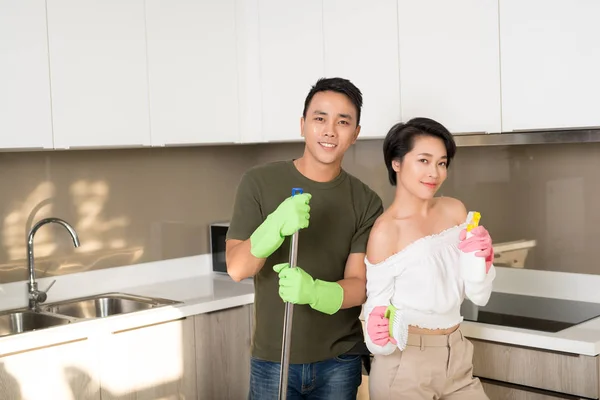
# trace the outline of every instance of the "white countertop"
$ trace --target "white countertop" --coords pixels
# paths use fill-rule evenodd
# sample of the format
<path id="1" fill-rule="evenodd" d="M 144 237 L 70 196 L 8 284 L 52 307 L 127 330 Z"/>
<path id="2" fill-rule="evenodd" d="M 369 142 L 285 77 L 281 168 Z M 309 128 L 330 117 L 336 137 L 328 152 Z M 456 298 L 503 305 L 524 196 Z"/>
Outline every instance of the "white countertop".
<path id="1" fill-rule="evenodd" d="M 153 297 L 159 297 L 183 302 L 175 305 L 99 319 L 81 321 L 66 325 L 0 338 L 0 356 L 16 352 L 69 341 L 109 334 L 113 332 L 253 303 L 254 299 L 254 289 L 251 279 L 237 284 L 225 275 L 211 273 L 209 254 L 184 258 L 56 277 L 56 283 L 49 292 L 47 303 L 102 293 L 116 292 Z M 556 333 L 529 330 L 464 321 L 461 329 L 467 337 L 556 351 L 594 356 L 600 354 L 600 317 Z M 505 268 L 498 268 L 494 291 L 600 303 L 600 276 Z M 26 285 L 24 281 L 0 285 L 0 311 L 26 306 Z M 39 287 L 43 289 L 51 282 L 51 278 L 39 279 Z"/>
<path id="2" fill-rule="evenodd" d="M 8 336 L 0 338 L 0 356 L 16 352 L 79 339 L 107 335 L 117 331 L 173 320 L 188 316 L 210 312 L 254 303 L 254 288 L 251 280 L 236 283 L 227 276 L 212 273 L 210 265 L 210 257 L 203 255 L 184 258 L 56 277 L 56 283 L 48 293 L 47 304 L 63 300 L 104 293 L 116 292 L 175 300 L 183 303 L 126 314 L 91 320 L 80 320 L 70 324 Z M 27 282 L 16 282 L 0 286 L 0 311 L 27 306 Z M 40 288 L 45 289 L 53 279 L 46 278 L 38 280 Z"/>

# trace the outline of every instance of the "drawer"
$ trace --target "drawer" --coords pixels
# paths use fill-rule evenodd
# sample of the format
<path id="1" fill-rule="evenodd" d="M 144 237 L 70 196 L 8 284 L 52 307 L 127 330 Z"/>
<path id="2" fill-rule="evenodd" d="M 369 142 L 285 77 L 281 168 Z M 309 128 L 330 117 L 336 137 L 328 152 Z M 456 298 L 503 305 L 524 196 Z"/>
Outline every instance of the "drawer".
<path id="1" fill-rule="evenodd" d="M 565 395 L 539 390 L 525 388 L 512 385 L 507 385 L 499 383 L 487 381 L 482 379 L 482 384 L 485 391 L 490 400 L 557 400 L 561 399 L 576 400 L 585 400 L 577 396 Z"/>
<path id="2" fill-rule="evenodd" d="M 598 357 L 556 352 L 473 339 L 469 339 L 474 344 L 473 374 L 478 377 L 561 393 L 589 398 L 597 399 L 599 391 L 599 368 Z"/>

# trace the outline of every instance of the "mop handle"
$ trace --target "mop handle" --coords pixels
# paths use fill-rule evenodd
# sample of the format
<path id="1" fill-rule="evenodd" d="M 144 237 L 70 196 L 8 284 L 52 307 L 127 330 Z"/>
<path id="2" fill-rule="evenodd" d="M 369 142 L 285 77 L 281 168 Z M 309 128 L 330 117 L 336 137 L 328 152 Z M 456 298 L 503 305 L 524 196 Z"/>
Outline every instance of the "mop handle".
<path id="1" fill-rule="evenodd" d="M 286 301 L 285 305 L 284 326 L 283 331 L 282 346 L 281 365 L 279 387 L 279 400 L 283 400 L 286 399 L 287 393 L 289 362 L 289 356 L 291 341 L 291 334 L 293 314 L 293 304 Z M 289 260 L 290 268 L 295 268 L 297 261 L 298 237 L 298 230 L 291 236 L 289 256 L 290 256 Z M 302 188 L 292 188 L 292 196 L 303 193 Z"/>

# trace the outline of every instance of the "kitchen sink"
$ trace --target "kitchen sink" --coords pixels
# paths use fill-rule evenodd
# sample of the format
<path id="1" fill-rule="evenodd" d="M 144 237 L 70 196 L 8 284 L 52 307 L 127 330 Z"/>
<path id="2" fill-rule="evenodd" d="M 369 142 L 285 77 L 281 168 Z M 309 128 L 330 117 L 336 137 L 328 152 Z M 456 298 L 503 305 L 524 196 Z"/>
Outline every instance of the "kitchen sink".
<path id="1" fill-rule="evenodd" d="M 0 337 L 37 330 L 48 328 L 61 325 L 65 325 L 71 322 L 68 318 L 50 315 L 26 310 L 18 311 L 7 312 L 0 314 Z"/>
<path id="2" fill-rule="evenodd" d="M 42 306 L 42 309 L 47 312 L 80 319 L 84 319 L 101 318 L 141 311 L 163 306 L 177 304 L 181 302 L 166 299 L 138 296 L 121 293 L 107 293 L 88 297 L 69 300 L 54 303 Z"/>

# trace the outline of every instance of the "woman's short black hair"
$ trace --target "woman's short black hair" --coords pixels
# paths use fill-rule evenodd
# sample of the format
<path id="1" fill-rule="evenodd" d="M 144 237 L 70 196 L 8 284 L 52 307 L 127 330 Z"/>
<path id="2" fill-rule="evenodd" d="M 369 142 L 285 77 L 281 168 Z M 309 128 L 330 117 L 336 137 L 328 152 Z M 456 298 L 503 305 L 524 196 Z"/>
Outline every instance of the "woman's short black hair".
<path id="1" fill-rule="evenodd" d="M 452 134 L 440 123 L 431 119 L 422 117 L 412 119 L 405 123 L 398 123 L 391 128 L 386 136 L 383 145 L 384 161 L 388 170 L 389 180 L 392 186 L 396 186 L 397 182 L 396 172 L 392 166 L 392 161 L 397 160 L 402 162 L 405 155 L 413 149 L 416 137 L 425 136 L 429 136 L 438 138 L 442 140 L 446 148 L 447 156 L 447 166 L 449 167 L 450 163 L 456 152 L 456 145 Z"/>

